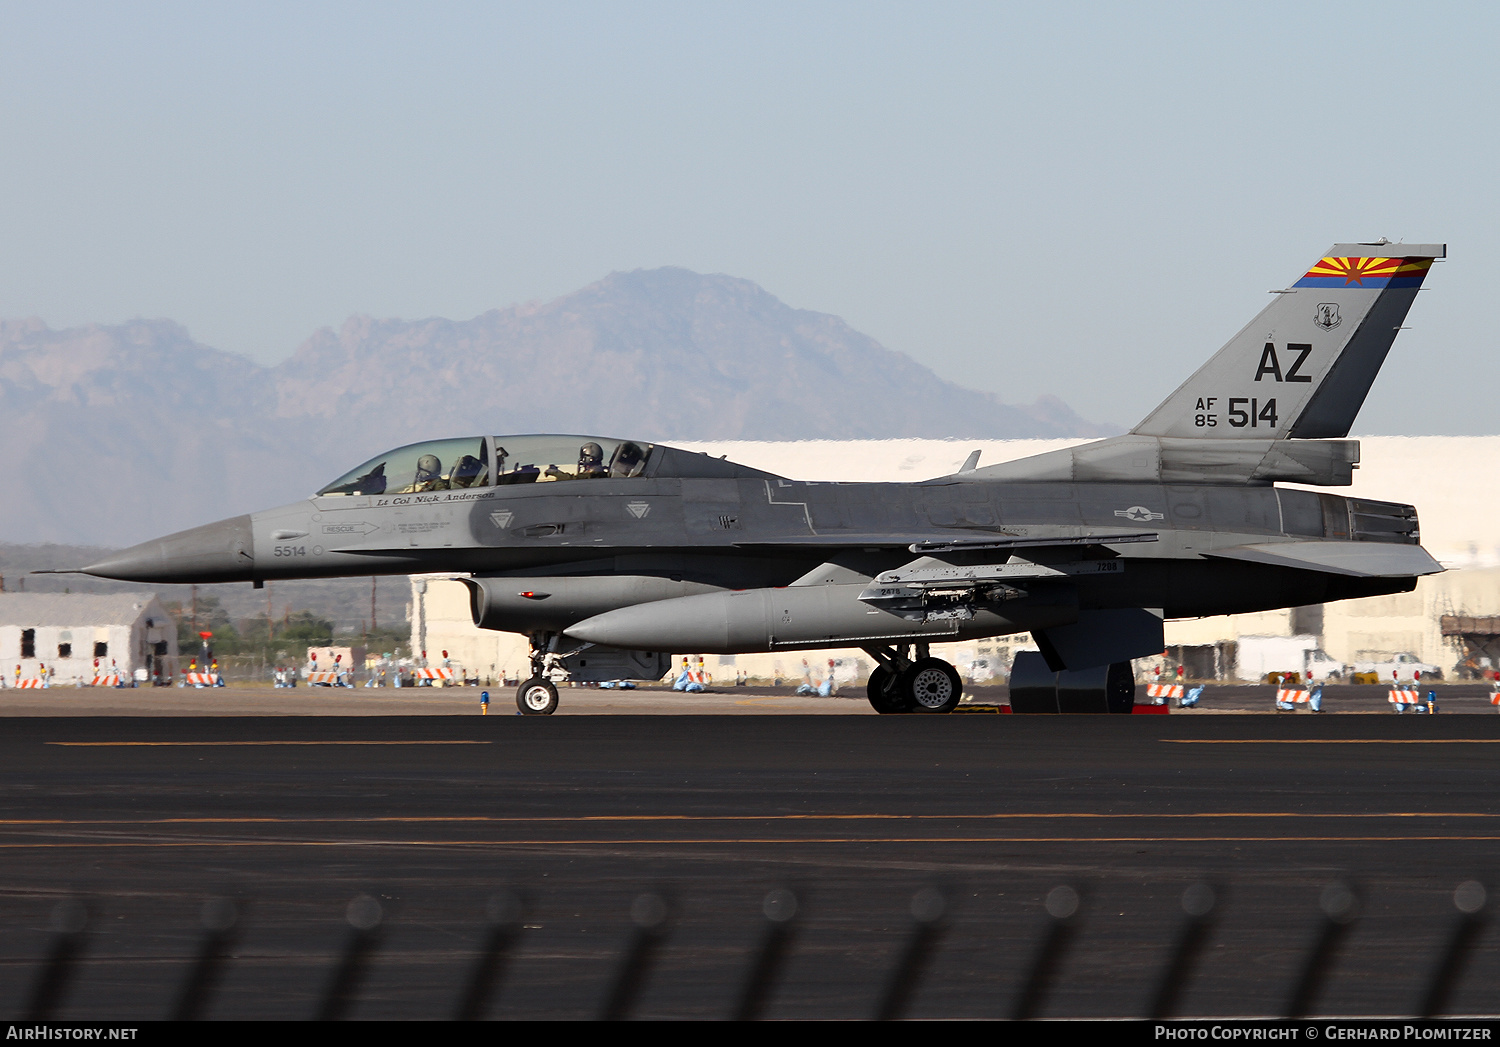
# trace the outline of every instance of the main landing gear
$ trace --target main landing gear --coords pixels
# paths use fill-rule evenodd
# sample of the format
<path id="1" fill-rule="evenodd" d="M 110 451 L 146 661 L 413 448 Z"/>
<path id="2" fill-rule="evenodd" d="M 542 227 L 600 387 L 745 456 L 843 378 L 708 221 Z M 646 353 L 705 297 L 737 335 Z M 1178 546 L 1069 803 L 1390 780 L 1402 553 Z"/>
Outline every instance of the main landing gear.
<path id="1" fill-rule="evenodd" d="M 516 702 L 521 715 L 550 715 L 557 709 L 559 702 L 558 691 L 550 676 L 549 658 L 556 662 L 555 650 L 560 636 L 555 633 L 548 634 L 538 633 L 530 636 L 531 677 L 518 687 Z"/>
<path id="2" fill-rule="evenodd" d="M 912 645 L 863 648 L 881 664 L 871 674 L 867 687 L 867 694 L 873 709 L 883 714 L 918 713 L 950 713 L 957 707 L 962 696 L 962 681 L 956 669 L 945 661 L 930 656 L 927 643 L 915 644 L 916 658 L 912 658 Z"/>

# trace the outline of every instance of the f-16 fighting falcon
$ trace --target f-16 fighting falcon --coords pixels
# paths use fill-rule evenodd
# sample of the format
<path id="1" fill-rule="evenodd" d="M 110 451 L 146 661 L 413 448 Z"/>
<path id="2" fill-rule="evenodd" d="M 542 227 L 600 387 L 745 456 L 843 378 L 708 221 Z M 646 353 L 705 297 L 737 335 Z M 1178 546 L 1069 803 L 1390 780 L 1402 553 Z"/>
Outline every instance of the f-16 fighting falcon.
<path id="1" fill-rule="evenodd" d="M 1441 566 L 1420 546 L 1417 513 L 1411 506 L 1275 485 L 1277 481 L 1321 487 L 1350 485 L 1360 446 L 1346 436 L 1428 271 L 1446 246 L 1382 243 L 1334 245 L 1127 435 L 980 469 L 975 454 L 958 473 L 917 483 L 808 483 L 648 441 L 581 435 L 479 435 L 404 446 L 376 456 L 299 501 L 151 540 L 81 570 L 94 576 L 155 583 L 264 582 L 271 579 L 446 572 L 463 576 L 477 627 L 525 633 L 531 641 L 533 673 L 517 692 L 521 713 L 551 714 L 559 699 L 544 665 L 592 646 L 646 652 L 738 653 L 859 646 L 878 662 L 867 687 L 879 713 L 950 712 L 963 688 L 954 666 L 929 654 L 933 643 L 1030 632 L 1041 653 L 1019 655 L 1011 678 L 1014 711 L 1129 711 L 1134 689 L 1128 660 L 1162 652 L 1164 619 L 1249 612 L 1406 591 Z"/>

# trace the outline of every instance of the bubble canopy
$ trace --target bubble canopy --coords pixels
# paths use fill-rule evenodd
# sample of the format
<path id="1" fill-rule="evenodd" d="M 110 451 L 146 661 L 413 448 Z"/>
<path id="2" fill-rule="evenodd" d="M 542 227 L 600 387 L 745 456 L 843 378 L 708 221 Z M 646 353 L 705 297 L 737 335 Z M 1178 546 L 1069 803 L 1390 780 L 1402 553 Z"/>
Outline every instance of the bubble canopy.
<path id="1" fill-rule="evenodd" d="M 558 435 L 448 438 L 403 446 L 374 457 L 318 491 L 317 496 L 402 494 L 584 479 L 633 478 L 643 476 L 655 448 L 652 444 L 601 437 Z"/>

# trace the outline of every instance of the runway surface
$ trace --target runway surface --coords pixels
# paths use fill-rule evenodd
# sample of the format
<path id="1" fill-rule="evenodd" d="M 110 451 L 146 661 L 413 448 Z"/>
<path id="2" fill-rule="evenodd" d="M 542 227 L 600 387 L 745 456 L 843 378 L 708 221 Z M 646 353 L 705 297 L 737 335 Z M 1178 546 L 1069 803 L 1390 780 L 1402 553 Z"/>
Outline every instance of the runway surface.
<path id="1" fill-rule="evenodd" d="M 0 689 L 0 716 L 342 716 L 439 715 L 469 716 L 479 714 L 482 689 L 491 695 L 490 715 L 514 715 L 516 687 L 497 685 L 492 687 L 404 688 L 362 688 L 234 686 L 223 688 L 110 688 L 58 687 L 45 690 Z M 560 688 L 559 716 L 592 715 L 875 715 L 865 697 L 863 685 L 847 686 L 834 696 L 797 695 L 792 687 L 731 687 L 694 694 L 675 692 L 661 685 L 646 684 L 629 691 L 585 686 Z M 1193 716 L 1251 712 L 1274 714 L 1274 686 L 1217 683 L 1208 685 L 1199 705 L 1191 710 L 1173 710 L 1178 715 Z M 1324 708 L 1327 713 L 1391 715 L 1385 686 L 1330 685 L 1324 689 Z M 1495 714 L 1490 686 L 1480 683 L 1436 684 L 1440 708 L 1446 712 Z M 980 710 L 1008 702 L 1008 688 L 988 685 L 970 689 L 964 703 Z M 1137 697 L 1145 702 L 1145 687 L 1140 686 Z"/>
<path id="2" fill-rule="evenodd" d="M 240 898 L 246 915 L 211 1016 L 300 1018 L 313 1015 L 349 933 L 344 907 L 362 891 L 380 899 L 386 920 L 354 1017 L 448 1017 L 484 937 L 484 903 L 499 888 L 514 887 L 528 898 L 528 918 L 491 1016 L 555 1018 L 595 1015 L 631 935 L 630 904 L 643 891 L 660 891 L 674 905 L 667 939 L 636 1010 L 655 1017 L 721 1017 L 729 1011 L 764 928 L 760 899 L 779 884 L 798 892 L 803 918 L 770 1017 L 868 1017 L 910 932 L 912 892 L 936 884 L 949 898 L 948 928 L 911 1004 L 913 1017 L 1007 1016 L 1048 922 L 1042 899 L 1062 882 L 1084 892 L 1080 926 L 1043 1014 L 1125 1016 L 1142 1013 L 1180 926 L 1179 894 L 1200 878 L 1220 886 L 1222 919 L 1182 1002 L 1185 1014 L 1279 1014 L 1318 927 L 1317 898 L 1324 884 L 1348 877 L 1363 889 L 1363 906 L 1318 1009 L 1328 1014 L 1408 1012 L 1453 922 L 1453 885 L 1493 871 L 1500 848 L 1500 716 L 1137 716 L 1133 717 L 597 716 L 470 717 L 15 717 L 0 732 L 0 1011 L 19 1016 L 53 937 L 48 920 L 59 898 L 78 895 L 94 909 L 84 960 L 59 1014 L 68 1018 L 137 1020 L 165 1016 L 199 945 L 198 908 L 210 893 Z M 1500 933 L 1484 939 L 1452 1005 L 1462 1013 L 1500 1010 Z"/>

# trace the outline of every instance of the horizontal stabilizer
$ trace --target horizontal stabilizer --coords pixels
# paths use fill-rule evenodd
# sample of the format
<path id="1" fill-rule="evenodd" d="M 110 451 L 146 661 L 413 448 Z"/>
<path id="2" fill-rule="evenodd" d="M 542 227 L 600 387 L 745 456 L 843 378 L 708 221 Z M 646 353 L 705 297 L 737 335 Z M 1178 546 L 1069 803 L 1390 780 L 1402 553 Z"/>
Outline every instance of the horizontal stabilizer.
<path id="1" fill-rule="evenodd" d="M 1216 558 L 1232 559 L 1358 577 L 1409 577 L 1438 573 L 1444 570 L 1420 545 L 1379 542 L 1295 541 L 1241 546 L 1215 550 L 1204 555 Z"/>

